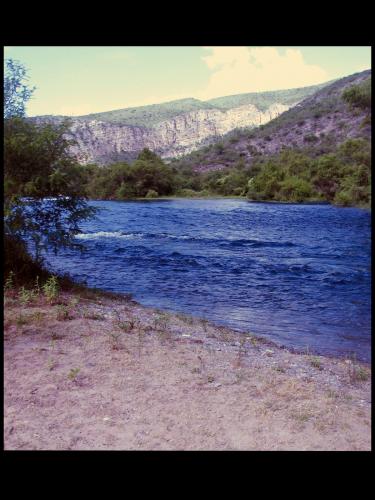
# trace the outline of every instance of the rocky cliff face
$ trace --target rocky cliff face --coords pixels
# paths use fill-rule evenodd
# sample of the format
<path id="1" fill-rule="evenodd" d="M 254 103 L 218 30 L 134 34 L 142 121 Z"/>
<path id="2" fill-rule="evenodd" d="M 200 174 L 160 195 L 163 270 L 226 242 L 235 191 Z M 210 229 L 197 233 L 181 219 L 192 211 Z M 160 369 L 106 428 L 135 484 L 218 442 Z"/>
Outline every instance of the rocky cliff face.
<path id="1" fill-rule="evenodd" d="M 186 154 L 236 128 L 245 127 L 255 127 L 266 123 L 290 108 L 290 106 L 280 103 L 275 103 L 263 112 L 251 104 L 244 105 L 224 111 L 217 109 L 202 109 L 182 114 L 156 124 L 150 127 L 134 126 L 95 120 L 87 120 L 80 118 L 72 119 L 71 136 L 77 143 L 71 148 L 72 152 L 80 162 L 85 164 L 90 163 L 106 164 L 112 161 L 127 160 L 146 147 L 166 158 L 176 157 Z"/>

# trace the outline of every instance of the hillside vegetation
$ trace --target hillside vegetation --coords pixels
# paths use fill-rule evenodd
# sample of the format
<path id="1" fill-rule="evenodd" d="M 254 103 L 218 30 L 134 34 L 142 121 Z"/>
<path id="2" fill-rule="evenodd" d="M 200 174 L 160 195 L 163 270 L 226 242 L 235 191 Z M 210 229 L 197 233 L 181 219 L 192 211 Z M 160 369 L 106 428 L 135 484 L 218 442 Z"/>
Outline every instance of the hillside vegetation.
<path id="1" fill-rule="evenodd" d="M 249 167 L 242 164 L 224 170 L 200 173 L 188 168 L 178 170 L 166 164 L 155 154 L 147 150 L 143 151 L 132 165 L 122 162 L 103 167 L 89 165 L 84 168 L 86 181 L 85 186 L 87 196 L 94 199 L 124 200 L 142 197 L 155 198 L 162 196 L 200 197 L 217 196 L 244 196 L 253 201 L 279 201 L 300 202 L 309 201 L 330 202 L 341 205 L 369 206 L 371 201 L 371 155 L 369 143 L 362 139 L 350 139 L 342 144 L 335 153 L 330 153 L 313 158 L 297 151 L 289 150 L 269 158 L 264 161 L 260 160 Z"/>
<path id="2" fill-rule="evenodd" d="M 248 93 L 215 98 L 206 101 L 217 108 L 225 110 L 249 104 L 252 104 L 257 107 L 260 111 L 264 111 L 273 104 L 280 103 L 291 106 L 297 102 L 302 100 L 308 96 L 313 94 L 320 89 L 332 82 L 326 82 L 322 84 L 299 88 L 273 91 L 257 92 Z"/>
<path id="3" fill-rule="evenodd" d="M 180 160 L 167 164 L 154 153 L 145 149 L 132 164 L 118 162 L 103 168 L 96 165 L 85 166 L 86 194 L 91 198 L 124 200 L 138 197 L 179 196 L 246 196 L 249 200 L 298 202 L 311 201 L 327 202 L 345 206 L 371 206 L 371 149 L 370 144 L 371 122 L 371 77 L 369 71 L 343 79 L 318 92 L 299 106 L 287 112 L 255 131 L 239 131 L 228 135 L 222 143 L 207 147 Z M 206 169 L 200 167 L 209 161 L 222 162 L 218 168 Z M 262 140 L 270 146 L 264 150 L 256 147 Z M 299 142 L 294 142 L 287 138 L 288 133 L 300 138 Z M 285 142 L 281 145 L 280 137 L 285 137 Z M 330 133 L 321 132 L 329 127 Z M 245 149 L 248 154 L 241 154 Z"/>
<path id="4" fill-rule="evenodd" d="M 370 141 L 371 129 L 371 71 L 367 70 L 341 79 L 319 90 L 311 96 L 266 124 L 254 129 L 235 130 L 224 136 L 221 141 L 198 150 L 172 163 L 178 168 L 191 166 L 194 170 L 203 171 L 216 170 L 234 166 L 240 161 L 250 165 L 261 158 L 276 154 L 290 148 L 302 150 L 308 155 L 313 157 L 335 151 L 339 144 L 349 138 L 362 138 Z"/>
<path id="5" fill-rule="evenodd" d="M 269 108 L 272 104 L 278 103 L 292 105 L 315 92 L 326 85 L 327 83 L 307 87 L 269 92 L 261 92 L 241 94 L 217 98 L 205 101 L 189 98 L 162 103 L 143 106 L 120 109 L 111 111 L 88 114 L 76 117 L 78 119 L 84 121 L 96 120 L 101 121 L 126 125 L 139 126 L 148 128 L 161 122 L 189 112 L 201 110 L 221 110 L 223 111 L 248 104 L 252 104 L 257 107 L 260 111 L 264 111 Z M 69 117 L 53 117 L 56 119 L 67 118 Z M 48 117 L 38 117 L 39 119 Z"/>
<path id="6" fill-rule="evenodd" d="M 169 102 L 138 107 L 127 108 L 123 109 L 80 116 L 79 118 L 85 120 L 96 120 L 129 125 L 149 127 L 163 121 L 182 114 L 203 109 L 215 109 L 214 105 L 195 99 L 189 98 Z"/>

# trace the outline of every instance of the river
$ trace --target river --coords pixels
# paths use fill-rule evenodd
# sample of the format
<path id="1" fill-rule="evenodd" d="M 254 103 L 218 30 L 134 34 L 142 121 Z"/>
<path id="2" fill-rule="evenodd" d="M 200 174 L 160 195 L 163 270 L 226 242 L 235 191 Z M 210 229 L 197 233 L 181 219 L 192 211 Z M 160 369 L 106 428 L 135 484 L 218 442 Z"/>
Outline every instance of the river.
<path id="1" fill-rule="evenodd" d="M 56 255 L 48 254 L 48 261 L 51 268 L 59 272 L 67 272 L 74 278 L 101 289 L 132 294 L 140 303 L 171 311 L 187 313 L 242 331 L 265 337 L 281 345 L 323 354 L 345 356 L 352 354 L 362 361 L 370 361 L 371 320 L 371 214 L 365 210 L 322 205 L 256 203 L 235 199 L 200 200 L 184 199 L 121 202 L 99 201 L 89 203 L 100 209 L 96 218 L 81 225 L 82 234 L 77 236 L 77 242 L 82 243 L 87 251 L 67 250 Z"/>

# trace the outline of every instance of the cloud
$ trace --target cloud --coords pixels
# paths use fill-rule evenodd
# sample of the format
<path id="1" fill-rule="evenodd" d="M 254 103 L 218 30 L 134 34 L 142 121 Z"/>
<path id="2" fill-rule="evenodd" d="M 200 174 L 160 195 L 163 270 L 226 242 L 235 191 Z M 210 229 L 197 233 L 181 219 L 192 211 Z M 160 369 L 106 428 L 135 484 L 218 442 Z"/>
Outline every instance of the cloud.
<path id="1" fill-rule="evenodd" d="M 294 88 L 317 84 L 328 80 L 328 74 L 319 66 L 306 63 L 300 50 L 288 48 L 283 55 L 278 48 L 272 47 L 204 47 L 209 53 L 201 58 L 212 72 L 207 87 L 199 94 L 199 98 L 204 99 L 234 94 Z"/>

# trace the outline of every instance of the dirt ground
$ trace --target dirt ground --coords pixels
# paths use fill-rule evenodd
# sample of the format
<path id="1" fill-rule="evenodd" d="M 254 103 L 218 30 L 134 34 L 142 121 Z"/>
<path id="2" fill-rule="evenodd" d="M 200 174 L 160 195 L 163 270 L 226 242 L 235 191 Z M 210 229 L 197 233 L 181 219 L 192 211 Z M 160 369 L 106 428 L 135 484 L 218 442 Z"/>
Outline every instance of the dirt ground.
<path id="1" fill-rule="evenodd" d="M 128 298 L 118 298 L 88 291 L 80 293 L 64 293 L 51 305 L 41 296 L 23 305 L 15 292 L 5 295 L 4 372 L 5 381 L 4 441 L 6 450 L 370 450 L 371 427 L 370 367 L 348 360 L 293 353 L 263 341 L 250 334 L 244 335 L 184 315 L 168 314 L 138 305 Z"/>

